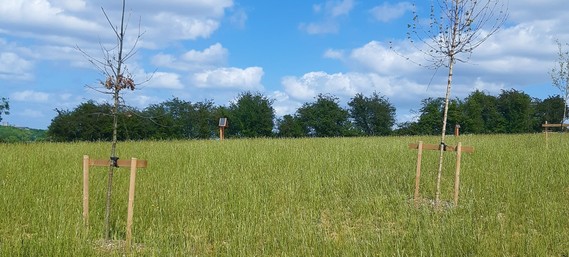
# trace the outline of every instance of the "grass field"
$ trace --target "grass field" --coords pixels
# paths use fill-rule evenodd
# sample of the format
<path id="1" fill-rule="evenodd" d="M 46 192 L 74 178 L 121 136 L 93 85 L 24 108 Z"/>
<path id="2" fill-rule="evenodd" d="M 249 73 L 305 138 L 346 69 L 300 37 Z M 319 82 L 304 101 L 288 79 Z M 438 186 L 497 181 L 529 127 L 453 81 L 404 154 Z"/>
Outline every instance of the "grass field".
<path id="1" fill-rule="evenodd" d="M 417 151 L 407 149 L 407 144 L 422 140 L 427 143 L 437 143 L 437 137 L 390 137 L 311 139 L 261 139 L 213 141 L 155 141 L 119 143 L 118 154 L 123 160 L 132 157 L 149 160 L 149 167 L 138 171 L 134 215 L 134 248 L 126 255 L 147 256 L 569 256 L 569 135 L 551 134 L 547 149 L 543 134 L 527 135 L 460 136 L 460 142 L 476 148 L 473 154 L 463 154 L 459 206 L 435 210 L 429 203 L 416 208 L 412 202 Z M 107 168 L 91 168 L 90 226 L 85 228 L 82 218 L 82 158 L 85 153 L 96 159 L 107 159 L 110 151 L 110 143 L 38 143 L 34 144 L 0 144 L 0 256 L 121 256 L 126 253 L 121 244 L 125 238 L 129 169 L 119 169 L 115 176 L 112 215 L 112 242 L 102 241 L 107 173 Z M 438 151 L 428 151 L 423 154 L 422 196 L 426 204 L 434 198 Z M 442 201 L 451 203 L 454 178 L 454 154 L 446 153 Z M 448 144 L 455 145 L 457 139 L 450 136 Z"/>

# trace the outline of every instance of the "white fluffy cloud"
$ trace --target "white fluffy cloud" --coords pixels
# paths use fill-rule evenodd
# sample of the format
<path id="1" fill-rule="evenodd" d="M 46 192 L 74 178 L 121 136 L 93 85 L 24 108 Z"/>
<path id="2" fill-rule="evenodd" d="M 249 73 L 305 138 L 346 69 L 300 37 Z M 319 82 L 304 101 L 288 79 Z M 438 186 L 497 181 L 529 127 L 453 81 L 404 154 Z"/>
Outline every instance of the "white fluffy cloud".
<path id="1" fill-rule="evenodd" d="M 150 24 L 160 24 L 164 25 L 160 28 L 147 27 L 148 29 L 149 37 L 160 37 L 172 40 L 185 40 L 189 39 L 191 40 L 199 38 L 208 38 L 219 26 L 219 20 L 209 18 L 203 19 L 184 16 L 183 14 L 179 14 L 164 12 L 152 16 L 151 19 Z"/>
<path id="2" fill-rule="evenodd" d="M 117 26 L 120 19 L 121 1 L 108 0 L 98 1 L 70 0 L 12 0 L 5 1 L 0 6 L 0 33 L 23 38 L 32 38 L 40 42 L 51 44 L 53 49 L 60 47 L 74 47 L 78 45 L 83 49 L 90 53 L 100 49 L 99 43 L 112 46 L 115 42 L 114 35 L 101 10 L 102 6 L 112 22 Z M 209 38 L 219 27 L 226 10 L 233 6 L 233 0 L 200 0 L 196 1 L 176 0 L 166 0 L 160 1 L 140 0 L 138 1 L 129 1 L 127 5 L 129 20 L 129 26 L 127 32 L 127 45 L 131 46 L 136 38 L 138 22 L 140 17 L 141 32 L 145 34 L 137 46 L 144 48 L 157 48 L 181 40 L 194 40 L 200 38 Z M 53 56 L 57 54 L 66 55 L 66 52 L 45 52 Z M 46 47 L 40 46 L 40 50 Z"/>
<path id="3" fill-rule="evenodd" d="M 374 18 L 382 22 L 388 22 L 395 19 L 399 18 L 409 11 L 413 10 L 413 5 L 408 2 L 400 2 L 396 4 L 391 4 L 385 1 L 383 4 L 375 7 L 370 10 L 371 13 Z"/>
<path id="4" fill-rule="evenodd" d="M 339 18 L 347 15 L 351 12 L 354 6 L 354 0 L 327 0 L 325 3 L 313 5 L 313 9 L 314 13 L 323 15 L 323 17 L 320 21 L 305 23 L 300 23 L 298 27 L 300 30 L 304 31 L 309 34 L 324 34 L 337 33 L 339 30 Z"/>
<path id="5" fill-rule="evenodd" d="M 262 88 L 261 81 L 264 73 L 262 67 L 250 67 L 243 69 L 230 67 L 217 68 L 219 69 L 208 70 L 194 74 L 192 80 L 195 86 L 202 88 L 230 88 L 246 90 L 257 90 Z"/>
<path id="6" fill-rule="evenodd" d="M 159 54 L 153 57 L 152 63 L 158 67 L 164 67 L 177 70 L 191 71 L 222 66 L 226 64 L 229 53 L 228 49 L 224 48 L 219 42 L 201 51 L 197 50 L 190 50 L 180 56 L 176 56 L 169 54 Z"/>
<path id="7" fill-rule="evenodd" d="M 11 52 L 0 53 L 0 79 L 8 79 L 27 80 L 33 77 L 32 73 L 33 63 L 29 61 L 22 58 L 16 54 Z"/>
<path id="8" fill-rule="evenodd" d="M 47 93 L 29 90 L 24 90 L 26 91 L 15 92 L 11 94 L 10 99 L 15 101 L 36 102 L 47 102 L 49 99 L 49 94 Z"/>
<path id="9" fill-rule="evenodd" d="M 151 80 L 148 81 L 148 86 L 154 88 L 176 89 L 181 89 L 184 87 L 180 80 L 180 76 L 178 74 L 165 72 L 155 72 L 152 76 Z"/>
<path id="10" fill-rule="evenodd" d="M 320 93 L 332 94 L 346 100 L 358 93 L 370 94 L 376 92 L 389 97 L 399 97 L 404 98 L 408 95 L 417 92 L 426 90 L 425 88 L 413 83 L 392 77 L 383 76 L 373 73 L 357 73 L 357 72 L 329 74 L 325 72 L 309 72 L 300 77 L 287 77 L 283 78 L 282 83 L 286 93 L 294 99 L 301 101 L 307 101 L 312 99 Z"/>
<path id="11" fill-rule="evenodd" d="M 85 35 L 93 33 L 100 33 L 103 27 L 96 21 L 84 19 L 76 14 L 72 13 L 72 10 L 82 10 L 81 3 L 74 4 L 70 1 L 56 1 L 57 4 L 61 4 L 60 7 L 56 6 L 50 0 L 13 0 L 5 1 L 0 7 L 0 25 L 10 28 L 10 33 L 27 37 L 40 38 L 52 35 L 55 31 L 80 35 Z M 72 9 L 63 9 L 63 7 L 69 8 L 71 5 Z"/>

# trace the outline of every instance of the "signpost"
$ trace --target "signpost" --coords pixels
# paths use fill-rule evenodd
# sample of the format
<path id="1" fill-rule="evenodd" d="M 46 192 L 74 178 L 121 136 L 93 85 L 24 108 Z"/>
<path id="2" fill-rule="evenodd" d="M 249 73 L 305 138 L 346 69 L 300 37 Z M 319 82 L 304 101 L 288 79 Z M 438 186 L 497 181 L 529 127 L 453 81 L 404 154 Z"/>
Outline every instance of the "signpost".
<path id="1" fill-rule="evenodd" d="M 462 127 L 458 124 L 455 125 L 454 136 L 457 137 L 460 135 L 460 127 Z"/>
<path id="2" fill-rule="evenodd" d="M 226 118 L 220 118 L 219 120 L 220 136 L 220 140 L 223 140 L 224 138 L 224 131 L 227 126 L 228 128 L 228 119 Z"/>

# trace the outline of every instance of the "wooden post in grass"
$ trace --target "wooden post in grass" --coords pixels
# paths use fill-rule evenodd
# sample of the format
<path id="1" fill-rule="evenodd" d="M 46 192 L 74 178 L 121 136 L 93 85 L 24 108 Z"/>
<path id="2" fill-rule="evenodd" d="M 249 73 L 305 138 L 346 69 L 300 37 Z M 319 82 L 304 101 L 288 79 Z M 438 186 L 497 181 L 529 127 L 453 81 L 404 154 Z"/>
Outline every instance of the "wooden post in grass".
<path id="1" fill-rule="evenodd" d="M 548 146 L 548 129 L 547 124 L 548 126 L 548 121 L 545 121 L 545 124 L 543 124 L 545 136 L 546 145 L 546 149 Z"/>
<path id="2" fill-rule="evenodd" d="M 88 228 L 89 222 L 89 170 L 89 156 L 85 155 L 83 157 L 83 214 L 84 223 Z"/>
<path id="3" fill-rule="evenodd" d="M 457 137 L 460 135 L 460 127 L 462 127 L 458 124 L 455 125 L 454 136 Z"/>
<path id="4" fill-rule="evenodd" d="M 457 153 L 456 160 L 455 181 L 454 190 L 454 205 L 457 206 L 458 204 L 459 191 L 460 177 L 460 169 L 461 161 L 462 147 L 461 142 L 458 142 L 457 149 L 456 148 Z"/>
<path id="5" fill-rule="evenodd" d="M 131 249 L 132 233 L 133 214 L 134 202 L 135 184 L 137 160 L 136 158 L 132 158 L 131 160 L 130 171 L 130 181 L 129 186 L 128 205 L 127 218 L 126 237 L 126 243 L 127 249 Z"/>
<path id="6" fill-rule="evenodd" d="M 147 160 L 139 160 L 136 158 L 131 158 L 131 160 L 117 160 L 115 166 L 119 168 L 124 167 L 130 167 L 130 178 L 128 202 L 126 235 L 126 246 L 129 250 L 131 246 L 132 236 L 133 213 L 134 203 L 135 185 L 137 168 L 147 168 Z M 89 216 L 89 170 L 90 166 L 103 167 L 108 167 L 111 165 L 115 165 L 112 160 L 91 160 L 88 155 L 84 155 L 83 160 L 83 213 L 84 223 L 88 226 Z"/>
<path id="7" fill-rule="evenodd" d="M 421 171 L 422 154 L 423 146 L 423 142 L 419 140 L 418 149 L 417 166 L 416 170 L 415 187 L 414 198 L 414 202 L 416 207 L 418 206 L 419 194 L 420 181 Z"/>
<path id="8" fill-rule="evenodd" d="M 460 179 L 460 168 L 461 158 L 462 152 L 470 153 L 474 152 L 474 148 L 470 146 L 464 146 L 459 142 L 456 147 L 444 145 L 436 144 L 425 144 L 421 141 L 417 144 L 409 144 L 409 149 L 417 149 L 418 151 L 417 167 L 415 184 L 415 188 L 414 201 L 416 206 L 418 206 L 419 190 L 419 183 L 421 171 L 422 152 L 425 148 L 425 150 L 435 150 L 440 151 L 442 146 L 445 151 L 457 152 L 456 163 L 454 193 L 454 203 L 456 207 L 458 200 L 459 189 Z"/>
<path id="9" fill-rule="evenodd" d="M 220 140 L 221 142 L 224 138 L 224 131 L 227 126 L 228 128 L 228 122 L 227 118 L 220 118 L 219 120 L 220 136 Z"/>
<path id="10" fill-rule="evenodd" d="M 562 128 L 569 128 L 569 124 L 549 124 L 546 120 L 545 122 L 542 126 L 544 129 L 546 145 L 547 148 L 548 144 L 548 136 L 549 128 L 557 128 L 555 127 Z"/>

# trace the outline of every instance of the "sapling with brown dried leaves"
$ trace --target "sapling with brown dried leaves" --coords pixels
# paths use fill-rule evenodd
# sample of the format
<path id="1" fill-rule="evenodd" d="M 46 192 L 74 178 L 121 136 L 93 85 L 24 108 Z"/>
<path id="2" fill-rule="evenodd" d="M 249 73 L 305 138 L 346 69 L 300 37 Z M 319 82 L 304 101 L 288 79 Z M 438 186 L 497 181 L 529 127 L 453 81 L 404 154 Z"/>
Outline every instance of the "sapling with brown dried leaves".
<path id="1" fill-rule="evenodd" d="M 111 146 L 110 159 L 110 164 L 108 172 L 108 179 L 104 228 L 105 239 L 110 241 L 110 227 L 111 205 L 113 178 L 114 170 L 117 166 L 118 157 L 116 153 L 117 143 L 118 117 L 121 105 L 124 101 L 120 95 L 123 89 L 135 90 L 139 84 L 135 83 L 133 77 L 128 71 L 125 62 L 136 53 L 137 44 L 143 33 L 139 32 L 132 46 L 128 52 L 124 52 L 124 44 L 128 21 L 125 23 L 125 14 L 126 0 L 123 0 L 119 27 L 114 25 L 104 8 L 100 8 L 106 19 L 114 34 L 116 41 L 116 45 L 111 48 L 105 47 L 101 42 L 100 46 L 104 57 L 100 59 L 95 58 L 77 46 L 77 48 L 88 60 L 92 64 L 101 72 L 105 79 L 99 81 L 101 88 L 92 88 L 97 91 L 102 93 L 111 95 L 114 103 L 110 114 L 113 118 L 112 129 L 113 129 Z"/>

